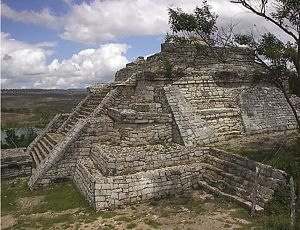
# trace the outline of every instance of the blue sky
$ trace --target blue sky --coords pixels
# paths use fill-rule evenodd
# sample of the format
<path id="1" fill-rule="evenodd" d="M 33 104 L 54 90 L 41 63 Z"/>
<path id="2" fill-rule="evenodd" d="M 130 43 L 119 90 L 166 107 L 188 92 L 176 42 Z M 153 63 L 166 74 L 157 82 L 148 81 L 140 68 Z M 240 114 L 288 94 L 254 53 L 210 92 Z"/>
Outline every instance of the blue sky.
<path id="1" fill-rule="evenodd" d="M 180 7 L 189 12 L 202 2 L 198 0 L 2 0 L 1 7 L 1 65 L 1 82 L 2 88 L 79 88 L 100 82 L 113 81 L 115 72 L 140 56 L 146 56 L 160 51 L 160 45 L 169 29 L 167 7 Z M 231 5 L 228 0 L 210 0 L 209 2 L 220 16 L 222 23 L 233 17 L 239 21 L 243 21 L 242 8 Z M 249 24 L 249 20 L 244 21 L 248 25 L 254 23 L 256 19 Z"/>

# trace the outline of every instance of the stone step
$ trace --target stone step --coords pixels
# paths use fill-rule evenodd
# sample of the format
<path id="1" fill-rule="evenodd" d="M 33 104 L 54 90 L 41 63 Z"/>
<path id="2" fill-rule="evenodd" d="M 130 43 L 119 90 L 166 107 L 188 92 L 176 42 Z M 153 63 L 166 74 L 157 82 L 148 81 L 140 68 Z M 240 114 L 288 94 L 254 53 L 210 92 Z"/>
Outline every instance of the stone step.
<path id="1" fill-rule="evenodd" d="M 67 135 L 68 131 L 64 129 L 65 130 L 60 131 L 60 134 L 65 135 Z"/>
<path id="2" fill-rule="evenodd" d="M 49 146 L 50 149 L 53 149 L 57 142 L 56 142 L 52 140 L 51 141 L 49 137 L 45 135 L 43 138 L 43 140 L 47 146 Z"/>
<path id="3" fill-rule="evenodd" d="M 198 181 L 199 186 L 201 186 L 201 187 L 209 192 L 216 194 L 216 195 L 224 197 L 224 198 L 229 200 L 240 205 L 241 206 L 249 210 L 251 210 L 251 202 L 245 200 L 239 197 L 223 192 L 216 188 L 203 181 Z M 257 205 L 256 206 L 255 210 L 257 214 L 258 213 L 264 212 L 262 211 L 264 210 L 261 206 Z"/>
<path id="4" fill-rule="evenodd" d="M 206 165 L 210 165 L 209 167 L 217 171 L 217 169 L 219 173 L 223 172 L 224 175 L 228 175 L 235 176 L 235 178 L 240 178 L 240 180 L 248 181 L 246 182 L 248 183 L 243 182 L 243 183 L 240 182 L 241 186 L 253 186 L 253 182 L 252 182 L 255 175 L 255 171 L 249 169 L 242 165 L 237 164 L 231 161 L 230 163 L 229 161 L 222 159 L 220 159 L 210 154 L 209 154 L 205 156 L 203 164 L 204 162 Z M 268 180 L 266 176 L 264 179 L 265 182 L 273 184 L 271 187 L 275 186 L 276 187 L 275 185 L 278 181 L 272 178 Z M 259 186 L 260 190 L 264 190 L 265 191 L 270 190 L 270 185 L 266 186 L 263 184 L 261 184 L 259 182 Z M 213 162 L 208 164 L 207 159 L 209 159 L 213 160 Z M 233 172 L 224 172 L 225 168 L 226 170 L 230 170 Z M 238 170 L 237 169 L 237 168 L 242 168 L 243 170 L 244 171 Z M 221 167 L 220 166 L 220 165 L 225 165 Z"/>
<path id="5" fill-rule="evenodd" d="M 40 151 L 36 145 L 34 148 L 33 146 L 33 151 L 36 156 L 38 159 L 38 163 L 39 163 L 43 160 L 43 156 L 41 152 Z"/>
<path id="6" fill-rule="evenodd" d="M 38 142 L 37 145 L 37 149 L 38 147 L 39 152 L 43 157 L 43 159 L 46 158 L 46 157 L 48 154 L 49 153 L 44 147 L 41 143 L 42 142 Z"/>
<path id="7" fill-rule="evenodd" d="M 230 130 L 232 131 L 218 132 L 217 131 L 216 136 L 225 136 L 225 139 L 229 137 L 232 138 L 230 137 L 242 136 L 242 132 L 239 130 Z"/>
<path id="8" fill-rule="evenodd" d="M 89 112 L 85 110 L 84 111 L 81 107 L 79 111 L 78 110 L 78 115 L 80 115 L 89 116 L 91 112 Z"/>
<path id="9" fill-rule="evenodd" d="M 47 155 L 51 152 L 52 149 L 51 146 L 48 145 L 46 140 L 44 139 L 46 138 L 42 138 L 40 141 L 41 145 L 44 149 L 45 151 L 46 149 Z"/>
<path id="10" fill-rule="evenodd" d="M 208 118 L 212 118 L 227 117 L 235 117 L 240 115 L 240 109 L 234 108 L 228 108 L 222 107 L 224 108 L 215 108 L 205 109 L 197 110 L 197 114 L 198 114 L 202 117 L 206 119 Z"/>
<path id="11" fill-rule="evenodd" d="M 214 173 L 216 177 L 213 179 L 215 179 L 219 176 L 228 183 L 232 185 L 233 182 L 235 185 L 239 185 L 236 187 L 243 189 L 244 191 L 247 187 L 252 186 L 253 186 L 253 182 L 249 179 L 243 178 L 232 173 L 226 172 L 223 170 L 214 166 L 209 164 L 205 164 L 206 166 L 206 170 Z M 205 175 L 207 174 L 206 172 Z"/>
<path id="12" fill-rule="evenodd" d="M 235 175 L 236 174 L 228 173 L 213 166 L 209 165 L 207 165 L 205 172 L 203 175 L 204 179 L 205 178 L 212 183 L 218 182 L 216 183 L 221 183 L 226 184 L 224 185 L 231 188 L 235 191 L 237 191 L 245 195 L 250 196 L 252 191 L 248 192 L 250 191 L 246 190 L 253 186 L 253 182 L 237 176 Z"/>
<path id="13" fill-rule="evenodd" d="M 237 186 L 231 184 L 235 182 L 233 181 L 227 181 L 230 179 L 225 177 L 222 181 L 222 179 L 217 179 L 215 175 L 211 175 L 206 173 L 204 174 L 203 175 L 204 181 L 211 186 L 216 188 L 225 193 L 236 196 L 241 197 L 245 200 L 251 202 L 251 192 L 248 191 L 243 188 Z"/>
<path id="14" fill-rule="evenodd" d="M 102 100 L 102 98 L 100 99 L 95 100 L 97 99 L 90 99 L 83 104 L 82 106 L 87 107 L 96 107 Z"/>
<path id="15" fill-rule="evenodd" d="M 89 116 L 83 114 L 79 114 L 77 117 L 80 119 L 85 119 Z"/>
<path id="16" fill-rule="evenodd" d="M 249 180 L 254 177 L 255 173 L 255 171 L 248 169 L 241 165 L 239 165 L 231 161 L 227 161 L 226 159 L 221 159 L 213 155 L 209 154 L 207 154 L 204 159 L 203 162 L 207 164 L 211 165 L 220 170 L 225 170 L 223 169 L 231 170 L 232 172 L 234 174 L 235 174 L 240 177 L 240 170 L 237 171 L 237 168 L 243 168 L 243 169 L 245 172 L 245 179 L 247 179 Z M 230 172 L 228 172 L 228 173 L 232 173 Z"/>
<path id="17" fill-rule="evenodd" d="M 30 152 L 30 154 L 32 157 L 36 166 L 40 163 L 40 159 L 39 158 L 35 152 L 34 147 Z"/>
<path id="18" fill-rule="evenodd" d="M 188 101 L 192 104 L 198 104 L 214 102 L 233 102 L 235 99 L 231 97 L 227 96 L 219 95 L 213 95 L 211 96 L 201 96 L 197 97 L 197 96 L 192 99 L 191 99 Z"/>
<path id="19" fill-rule="evenodd" d="M 62 135 L 58 133 L 47 133 L 47 136 L 51 142 L 55 144 L 55 145 L 59 142 L 64 138 L 64 135 Z"/>
<path id="20" fill-rule="evenodd" d="M 68 131 L 72 128 L 75 123 L 68 123 L 66 126 L 66 128 Z"/>
<path id="21" fill-rule="evenodd" d="M 79 110 L 82 112 L 87 113 L 89 114 L 95 110 L 95 107 L 83 107 Z"/>
<path id="22" fill-rule="evenodd" d="M 54 147 L 57 143 L 56 137 L 51 133 L 46 133 L 45 135 L 45 139 L 48 143 L 50 145 Z"/>

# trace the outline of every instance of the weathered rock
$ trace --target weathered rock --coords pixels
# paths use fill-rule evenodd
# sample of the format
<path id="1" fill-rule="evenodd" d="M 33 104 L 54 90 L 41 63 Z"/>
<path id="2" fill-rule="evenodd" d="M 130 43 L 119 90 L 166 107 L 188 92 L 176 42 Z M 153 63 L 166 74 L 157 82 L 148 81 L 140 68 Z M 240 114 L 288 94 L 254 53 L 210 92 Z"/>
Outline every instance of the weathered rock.
<path id="1" fill-rule="evenodd" d="M 214 48 L 214 52 L 198 52 L 194 46 L 184 46 L 174 43 L 162 44 L 162 51 L 145 59 L 141 58 L 117 72 L 113 83 L 96 85 L 88 88 L 89 95 L 68 115 L 56 117 L 26 150 L 34 159 L 36 166 L 28 185 L 33 188 L 48 185 L 68 178 L 73 180 L 80 191 L 95 209 L 113 208 L 126 204 L 183 192 L 188 189 L 200 186 L 215 193 L 232 199 L 249 208 L 253 181 L 256 169 L 260 169 L 258 188 L 258 203 L 257 210 L 261 210 L 272 195 L 275 188 L 286 180 L 283 172 L 247 159 L 220 150 L 208 148 L 198 148 L 197 146 L 228 139 L 241 135 L 286 129 L 295 129 L 296 125 L 289 106 L 281 93 L 275 86 L 266 83 L 252 87 L 249 77 L 254 70 L 263 69 L 254 60 L 254 54 L 243 48 L 227 50 L 226 62 L 220 62 L 213 54 L 222 52 L 221 48 Z M 167 59 L 172 64 L 173 68 L 167 75 L 164 63 Z"/>

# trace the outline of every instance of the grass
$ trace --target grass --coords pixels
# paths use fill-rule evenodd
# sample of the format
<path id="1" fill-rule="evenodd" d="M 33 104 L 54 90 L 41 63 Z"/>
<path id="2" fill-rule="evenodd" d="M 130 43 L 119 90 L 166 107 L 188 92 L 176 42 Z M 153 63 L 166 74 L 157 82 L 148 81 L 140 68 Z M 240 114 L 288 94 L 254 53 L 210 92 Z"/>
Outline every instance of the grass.
<path id="1" fill-rule="evenodd" d="M 151 227 L 155 229 L 158 229 L 162 224 L 160 222 L 150 219 L 146 219 L 145 218 L 144 223 Z"/>
<path id="2" fill-rule="evenodd" d="M 71 182 L 67 182 L 59 184 L 54 185 L 50 187 L 45 188 L 32 191 L 27 186 L 25 178 L 17 178 L 14 180 L 2 180 L 1 185 L 2 198 L 1 206 L 2 214 L 16 213 L 21 214 L 40 213 L 48 211 L 62 211 L 75 208 L 87 208 L 88 204 L 87 203 Z M 22 197 L 26 197 L 41 196 L 45 196 L 44 202 L 40 205 L 29 210 L 19 210 L 16 203 L 18 198 Z"/>
<path id="3" fill-rule="evenodd" d="M 58 113 L 63 113 L 70 112 L 72 108 L 78 104 L 87 94 L 83 92 L 73 93 L 71 95 L 68 93 L 52 93 L 42 92 L 38 94 L 32 93 L 19 94 L 11 95 L 2 95 L 1 102 L 1 119 L 2 123 L 1 125 L 1 129 L 12 128 L 17 128 L 27 126 L 40 126 L 44 127 L 47 122 L 55 115 Z"/>
<path id="4" fill-rule="evenodd" d="M 189 197 L 185 197 L 183 198 L 175 199 L 171 199 L 170 202 L 175 209 L 176 210 L 178 211 L 179 210 L 183 207 L 193 211 L 197 214 L 201 215 L 204 211 L 205 213 L 205 208 L 203 207 L 204 201 L 200 200 L 198 200 L 190 199 Z"/>
<path id="5" fill-rule="evenodd" d="M 266 151 L 262 150 L 251 150 L 243 148 L 239 149 L 228 149 L 232 152 L 244 156 L 250 159 L 264 163 L 283 170 L 288 173 L 288 177 L 293 176 L 295 182 L 296 188 L 296 193 L 297 197 L 300 197 L 300 139 L 297 139 L 294 143 L 288 146 L 279 146 L 273 150 Z M 286 229 L 290 230 L 291 229 L 289 222 L 290 221 L 289 216 L 290 209 L 289 206 L 289 189 L 288 185 L 281 185 L 275 192 L 273 197 L 267 205 L 266 209 L 267 215 L 263 217 L 258 218 L 256 222 L 260 222 L 264 227 L 264 229 L 284 230 Z M 294 229 L 300 229 L 300 199 L 296 199 L 296 214 L 298 214 L 296 220 L 296 225 Z"/>
<path id="6" fill-rule="evenodd" d="M 65 215 L 60 215 L 56 217 L 50 218 L 42 218 L 44 217 L 34 219 L 34 221 L 31 221 L 33 220 L 19 222 L 18 224 L 14 226 L 14 229 L 20 229 L 37 228 L 48 229 L 54 225 L 56 224 L 63 223 L 64 227 L 68 227 L 71 223 L 76 221 L 76 218 L 70 214 L 63 214 Z"/>
<path id="7" fill-rule="evenodd" d="M 224 226 L 224 228 L 231 228 L 231 225 L 227 223 L 225 223 Z"/>
<path id="8" fill-rule="evenodd" d="M 51 212 L 57 212 L 59 216 L 51 217 L 38 217 L 33 220 L 29 220 L 19 221 L 17 225 L 14 226 L 14 229 L 22 229 L 35 228 L 48 229 L 52 226 L 60 223 L 67 227 L 71 224 L 77 222 L 89 223 L 94 221 L 101 216 L 104 219 L 115 217 L 119 213 L 112 211 L 105 211 L 95 212 L 84 199 L 84 197 L 80 194 L 72 183 L 73 182 L 65 182 L 53 185 L 50 187 L 38 189 L 39 190 L 30 191 L 26 183 L 28 178 L 16 178 L 12 179 L 1 180 L 1 192 L 2 196 L 1 209 L 2 210 L 1 215 L 7 215 L 9 214 L 15 216 L 35 214 L 36 215 L 40 213 Z M 37 206 L 26 209 L 18 208 L 17 202 L 18 198 L 26 198 L 34 197 L 36 196 L 44 196 L 44 200 Z M 71 209 L 79 209 L 73 213 L 68 213 L 64 214 L 63 212 Z M 80 211 L 83 215 L 77 215 Z"/>
<path id="9" fill-rule="evenodd" d="M 119 221 L 126 222 L 130 222 L 134 220 L 134 218 L 131 218 L 127 216 L 121 216 L 117 218 L 114 220 Z"/>
<path id="10" fill-rule="evenodd" d="M 132 229 L 136 227 L 138 225 L 134 223 L 129 223 L 126 227 L 126 229 Z"/>

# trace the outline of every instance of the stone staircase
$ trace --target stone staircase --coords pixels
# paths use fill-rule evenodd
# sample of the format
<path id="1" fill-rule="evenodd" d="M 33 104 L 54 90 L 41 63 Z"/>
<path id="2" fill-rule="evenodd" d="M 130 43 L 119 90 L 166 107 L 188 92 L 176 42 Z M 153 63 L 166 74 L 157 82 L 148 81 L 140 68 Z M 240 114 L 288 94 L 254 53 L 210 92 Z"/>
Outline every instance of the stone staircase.
<path id="1" fill-rule="evenodd" d="M 238 86 L 235 88 L 226 88 L 226 82 L 216 82 L 212 74 L 204 70 L 194 71 L 181 79 L 173 83 L 174 86 L 178 88 L 196 112 L 197 116 L 206 122 L 214 130 L 215 134 L 219 141 L 241 134 L 243 130 L 241 119 L 241 113 L 237 103 L 237 98 L 240 91 Z"/>
<path id="2" fill-rule="evenodd" d="M 32 157 L 36 166 L 40 164 L 48 155 L 51 151 L 57 144 L 59 142 L 63 139 L 64 136 L 62 134 L 54 133 L 45 133 L 41 139 L 37 142 L 35 146 L 31 149 L 30 154 Z"/>
<path id="3" fill-rule="evenodd" d="M 164 86 L 164 90 L 168 103 L 181 136 L 183 144 L 186 146 L 190 146 L 194 144 L 205 144 L 216 141 L 214 132 L 205 120 L 200 118 L 200 116 L 197 116 L 195 109 L 191 105 L 185 98 L 179 89 L 173 86 L 165 87 Z"/>
<path id="4" fill-rule="evenodd" d="M 62 143 L 68 136 L 68 132 L 80 121 L 85 119 L 89 117 L 101 102 L 111 89 L 110 85 L 101 88 L 100 92 L 91 93 L 81 102 L 77 106 L 74 110 L 61 125 L 58 129 L 52 131 L 51 127 L 46 127 L 43 133 L 39 136 L 36 139 L 27 149 L 33 160 L 35 168 L 39 167 L 55 148 L 57 145 Z"/>
<path id="5" fill-rule="evenodd" d="M 107 88 L 102 90 L 100 94 L 91 94 L 84 100 L 82 104 L 80 104 L 65 122 L 59 129 L 58 131 L 63 134 L 66 135 L 71 128 L 80 120 L 85 119 L 90 116 L 110 90 L 110 88 Z"/>
<path id="6" fill-rule="evenodd" d="M 243 157 L 220 150 L 212 148 L 210 150 L 210 154 L 206 154 L 203 160 L 205 167 L 203 174 L 202 181 L 199 181 L 199 185 L 210 192 L 224 197 L 239 204 L 249 210 L 251 209 L 252 203 L 252 196 L 254 191 L 255 181 L 254 183 L 255 178 L 256 168 L 260 169 L 259 175 L 257 181 L 257 191 L 256 212 L 260 212 L 264 210 L 265 205 L 272 197 L 275 188 L 284 181 L 284 172 L 278 170 L 266 165 L 261 164 Z"/>

